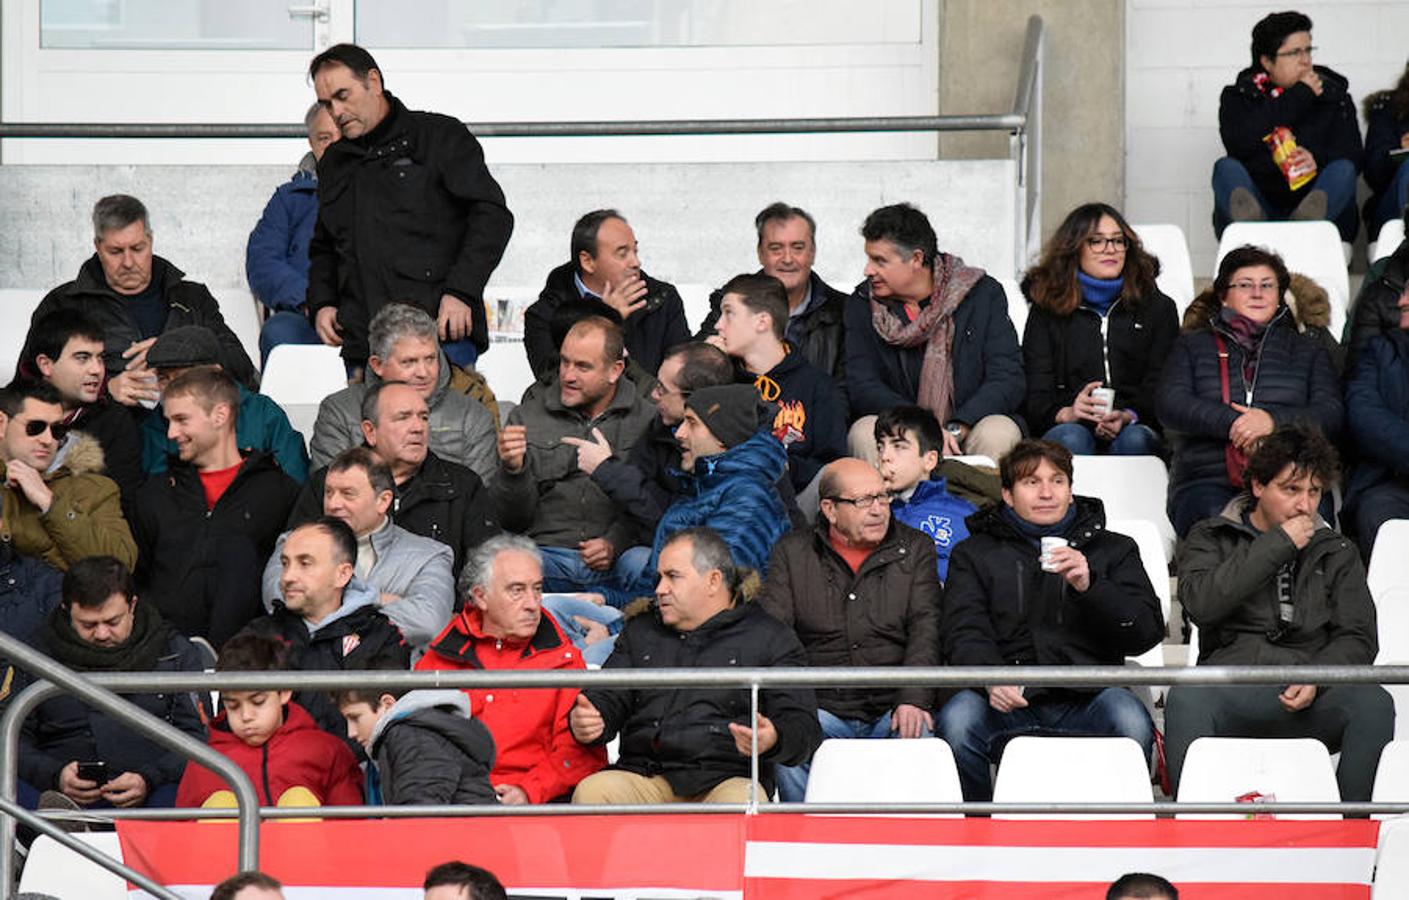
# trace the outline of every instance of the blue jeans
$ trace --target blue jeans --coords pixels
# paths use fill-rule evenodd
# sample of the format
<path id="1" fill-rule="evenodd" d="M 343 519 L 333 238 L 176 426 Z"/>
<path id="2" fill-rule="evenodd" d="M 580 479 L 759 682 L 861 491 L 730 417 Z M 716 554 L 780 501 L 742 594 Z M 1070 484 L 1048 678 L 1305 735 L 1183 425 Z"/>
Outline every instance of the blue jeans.
<path id="1" fill-rule="evenodd" d="M 1365 491 L 1354 503 L 1354 522 L 1363 559 L 1368 563 L 1376 536 L 1382 524 L 1392 519 L 1409 518 L 1409 482 L 1401 479 L 1382 482 Z"/>
<path id="2" fill-rule="evenodd" d="M 1095 455 L 1100 454 L 1142 456 L 1160 456 L 1163 451 L 1163 443 L 1158 434 L 1148 427 L 1137 423 L 1123 427 L 1114 440 L 1106 441 L 1097 438 L 1092 426 L 1081 423 L 1067 423 L 1057 425 L 1044 434 L 1043 439 L 1059 443 L 1076 455 Z"/>
<path id="3" fill-rule="evenodd" d="M 842 719 L 824 709 L 818 708 L 818 717 L 824 739 L 881 739 L 894 738 L 895 734 L 891 729 L 892 709 L 873 721 L 858 719 Z M 776 766 L 775 775 L 780 801 L 785 802 L 804 802 L 810 769 L 810 762 L 796 766 Z M 932 737 L 931 733 L 926 731 L 922 737 Z"/>
<path id="4" fill-rule="evenodd" d="M 1000 713 L 990 705 L 986 691 L 965 690 L 955 695 L 941 710 L 936 721 L 937 733 L 950 745 L 955 757 L 964 798 L 968 802 L 991 802 L 993 788 L 989 765 L 999 761 L 1008 739 L 1025 735 L 1058 736 L 1123 736 L 1137 740 L 1149 761 L 1154 745 L 1154 725 L 1143 703 L 1127 689 L 1113 686 L 1090 697 L 1054 698 L 1035 697 L 1030 706 Z"/>
<path id="5" fill-rule="evenodd" d="M 321 342 L 314 327 L 303 313 L 298 311 L 282 310 L 272 314 L 262 327 L 259 336 L 260 366 L 263 367 L 274 347 L 283 344 L 320 344 Z"/>
<path id="6" fill-rule="evenodd" d="M 156 786 L 148 795 L 142 805 L 143 808 L 171 808 L 175 806 L 178 783 L 173 782 Z M 22 779 L 17 779 L 17 789 L 16 800 L 22 808 L 29 810 L 37 809 L 42 791 Z M 101 799 L 87 807 L 94 809 L 113 809 L 112 804 Z"/>
<path id="7" fill-rule="evenodd" d="M 1380 229 L 1388 221 L 1402 217 L 1405 209 L 1409 204 L 1409 161 L 1400 164 L 1388 189 L 1370 211 L 1370 219 L 1367 223 L 1367 230 L 1372 240 L 1377 239 Z"/>
<path id="8" fill-rule="evenodd" d="M 639 595 L 644 595 L 639 588 L 646 581 L 645 570 L 650 561 L 651 547 L 632 547 L 620 554 L 611 569 L 602 572 L 592 569 L 583 562 L 580 552 L 575 548 L 539 546 L 543 561 L 544 591 L 550 593 L 594 592 L 603 594 L 611 607 L 622 608 Z"/>
<path id="9" fill-rule="evenodd" d="M 604 664 L 614 648 L 616 636 L 624 625 L 624 617 L 619 609 L 609 606 L 602 606 L 569 594 L 545 594 L 541 605 L 551 615 L 574 645 L 581 651 L 586 662 L 598 666 Z M 574 617 L 580 617 L 606 625 L 611 637 L 588 645 L 586 641 L 586 629 L 576 622 Z"/>
<path id="10" fill-rule="evenodd" d="M 1297 191 L 1297 203 L 1313 190 L 1321 190 L 1327 194 L 1327 217 L 1338 227 L 1342 241 L 1354 242 L 1359 224 L 1355 201 L 1357 174 L 1353 163 L 1345 159 L 1336 159 L 1321 168 L 1312 183 Z M 1235 189 L 1242 187 L 1249 191 L 1256 200 L 1268 220 L 1287 220 L 1294 208 L 1280 209 L 1273 206 L 1257 187 L 1244 165 L 1232 157 L 1223 157 L 1216 162 L 1212 174 L 1212 187 L 1214 194 L 1213 224 L 1216 236 L 1221 237 L 1224 230 L 1231 221 L 1230 198 Z"/>

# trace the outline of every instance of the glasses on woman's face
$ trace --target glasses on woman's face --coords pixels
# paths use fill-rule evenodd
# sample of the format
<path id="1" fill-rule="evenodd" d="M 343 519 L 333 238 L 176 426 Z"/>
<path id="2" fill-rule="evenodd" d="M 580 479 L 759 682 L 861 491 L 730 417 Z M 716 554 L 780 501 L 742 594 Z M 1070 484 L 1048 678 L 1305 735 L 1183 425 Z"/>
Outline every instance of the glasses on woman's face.
<path id="1" fill-rule="evenodd" d="M 1111 237 L 1094 235 L 1086 238 L 1086 245 L 1094 252 L 1103 252 L 1109 250 L 1120 252 L 1126 251 L 1129 243 L 1126 237 L 1122 235 Z"/>
<path id="2" fill-rule="evenodd" d="M 1300 47 L 1288 50 L 1278 52 L 1274 55 L 1278 58 L 1285 58 L 1289 57 L 1296 58 L 1309 58 L 1315 53 L 1318 48 L 1314 46 Z"/>
<path id="3" fill-rule="evenodd" d="M 1257 282 L 1249 280 L 1240 280 L 1229 285 L 1229 289 L 1235 291 L 1246 294 L 1263 293 L 1276 293 L 1278 286 L 1276 281 L 1268 280 Z"/>

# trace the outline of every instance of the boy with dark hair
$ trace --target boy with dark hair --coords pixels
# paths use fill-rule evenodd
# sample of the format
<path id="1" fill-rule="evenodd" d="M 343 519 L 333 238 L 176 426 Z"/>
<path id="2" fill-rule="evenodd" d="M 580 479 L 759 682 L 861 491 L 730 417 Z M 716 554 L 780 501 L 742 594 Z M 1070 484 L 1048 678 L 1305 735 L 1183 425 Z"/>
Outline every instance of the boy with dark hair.
<path id="1" fill-rule="evenodd" d="M 1161 876 L 1147 873 L 1127 873 L 1111 884 L 1106 895 L 1106 900 L 1178 900 L 1178 892 L 1175 886 Z"/>
<path id="2" fill-rule="evenodd" d="M 939 423 L 931 412 L 919 406 L 901 406 L 882 412 L 877 418 L 875 428 L 879 472 L 891 499 L 892 513 L 897 520 L 928 535 L 934 540 L 940 582 L 946 581 L 950 554 L 955 546 L 969 535 L 966 517 L 1001 500 L 999 478 L 992 473 L 943 457 L 943 439 Z"/>
<path id="3" fill-rule="evenodd" d="M 268 875 L 258 871 L 246 871 L 229 877 L 216 886 L 209 900 L 283 900 L 282 886 L 279 881 Z"/>
<path id="4" fill-rule="evenodd" d="M 457 861 L 451 861 L 434 866 L 427 874 L 423 886 L 426 900 L 506 900 L 507 896 L 504 888 L 494 874 L 480 867 Z"/>
<path id="5" fill-rule="evenodd" d="M 320 728 L 302 706 L 291 701 L 291 690 L 222 691 L 220 701 L 223 711 L 211 724 L 209 744 L 241 767 L 253 782 L 262 805 L 297 806 L 356 805 L 362 803 L 361 777 L 356 758 L 344 743 Z M 220 651 L 216 672 L 253 672 L 288 670 L 288 645 L 277 637 L 246 632 L 230 639 Z M 235 800 L 222 778 L 193 761 L 187 765 L 175 798 L 177 807 L 229 807 Z"/>
<path id="6" fill-rule="evenodd" d="M 495 741 L 483 723 L 471 717 L 471 705 L 464 690 L 409 690 L 354 688 L 336 692 L 335 701 L 346 720 L 348 737 L 362 745 L 369 760 L 365 779 L 368 804 L 406 805 L 459 804 L 497 804 L 499 800 L 489 778 L 495 760 Z M 379 656 L 367 668 L 375 670 L 405 670 L 398 659 Z"/>

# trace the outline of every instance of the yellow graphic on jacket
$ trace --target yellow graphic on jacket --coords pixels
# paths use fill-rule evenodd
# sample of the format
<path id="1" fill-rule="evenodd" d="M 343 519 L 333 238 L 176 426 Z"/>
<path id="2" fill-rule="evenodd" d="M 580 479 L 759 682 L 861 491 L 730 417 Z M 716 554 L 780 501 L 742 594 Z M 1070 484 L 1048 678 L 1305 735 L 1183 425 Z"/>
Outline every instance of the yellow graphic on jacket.
<path id="1" fill-rule="evenodd" d="M 779 411 L 774 420 L 773 434 L 786 448 L 805 439 L 804 429 L 806 422 L 806 412 L 800 400 L 792 400 L 779 404 Z"/>

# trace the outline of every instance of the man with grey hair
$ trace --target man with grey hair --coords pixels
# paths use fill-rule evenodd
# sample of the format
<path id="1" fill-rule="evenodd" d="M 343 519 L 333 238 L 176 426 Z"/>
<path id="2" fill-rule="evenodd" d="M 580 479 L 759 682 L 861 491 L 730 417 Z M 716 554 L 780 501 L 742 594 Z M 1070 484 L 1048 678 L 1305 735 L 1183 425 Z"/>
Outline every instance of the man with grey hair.
<path id="1" fill-rule="evenodd" d="M 239 339 L 224 321 L 218 303 L 205 285 L 185 280 L 183 272 L 153 252 L 153 234 L 146 207 L 135 197 L 119 194 L 101 198 L 92 211 L 95 253 L 81 266 L 76 279 L 52 289 L 34 311 L 30 325 L 56 309 L 77 309 L 97 321 L 104 330 L 104 359 L 109 377 L 106 388 L 115 400 L 129 407 L 157 401 L 156 373 L 147 365 L 146 356 L 156 337 L 175 327 L 200 324 L 215 333 L 220 345 L 220 366 L 252 391 L 259 386 L 255 370 Z"/>
<path id="2" fill-rule="evenodd" d="M 409 384 L 419 392 L 429 407 L 430 450 L 440 458 L 470 468 L 486 481 L 496 469 L 496 423 L 484 406 L 451 387 L 451 368 L 439 343 L 436 322 L 418 307 L 398 303 L 383 307 L 372 320 L 369 335 L 370 356 L 364 384 L 354 384 L 327 397 L 321 402 L 310 444 L 313 467 L 325 466 L 339 453 L 362 442 L 360 404 L 369 387 L 389 380 Z"/>
<path id="3" fill-rule="evenodd" d="M 308 281 L 309 259 L 308 249 L 318 211 L 316 165 L 329 145 L 340 138 L 340 131 L 327 110 L 315 102 L 306 113 L 304 121 L 310 147 L 290 180 L 277 188 L 248 238 L 245 258 L 247 281 L 254 297 L 271 314 L 260 330 L 259 347 L 262 367 L 273 347 L 284 343 L 317 344 L 321 342 L 306 313 L 305 302 Z"/>
<path id="4" fill-rule="evenodd" d="M 473 551 L 459 582 L 465 605 L 417 664 L 417 670 L 584 670 L 582 656 L 543 608 L 542 554 L 530 539 L 516 535 L 504 535 L 488 539 Z M 543 803 L 569 794 L 580 780 L 604 767 L 606 759 L 603 748 L 581 746 L 568 731 L 568 714 L 580 694 L 576 687 L 551 690 L 466 689 L 474 715 L 493 735 L 497 754 L 490 781 L 503 804 Z"/>

